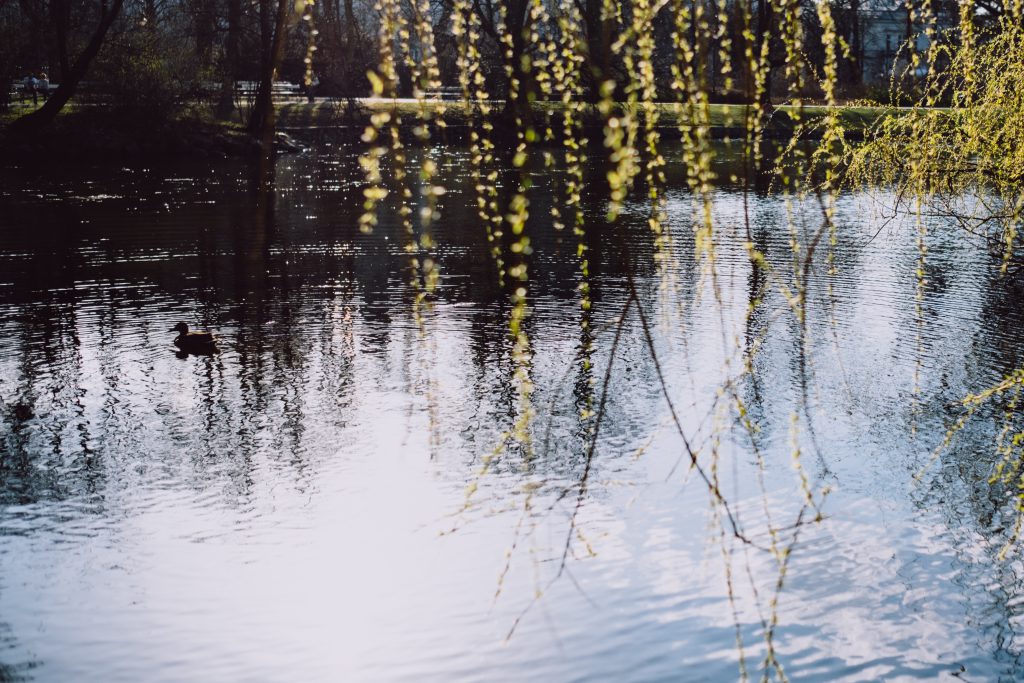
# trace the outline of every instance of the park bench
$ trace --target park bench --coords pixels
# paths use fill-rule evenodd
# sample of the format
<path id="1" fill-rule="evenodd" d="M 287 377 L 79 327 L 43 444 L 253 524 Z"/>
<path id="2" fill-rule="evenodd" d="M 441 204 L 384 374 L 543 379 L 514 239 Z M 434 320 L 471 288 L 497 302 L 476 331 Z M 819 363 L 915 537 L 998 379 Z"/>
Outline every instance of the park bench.
<path id="1" fill-rule="evenodd" d="M 275 81 L 272 88 L 272 98 L 276 101 L 285 101 L 294 98 L 304 97 L 304 88 L 299 84 L 282 81 Z M 259 85 L 258 81 L 239 81 L 235 83 L 236 97 L 243 99 L 254 99 Z"/>
<path id="2" fill-rule="evenodd" d="M 427 100 L 434 100 L 454 101 L 462 99 L 462 91 L 460 87 L 454 86 L 446 86 L 433 90 L 428 90 L 423 93 L 423 98 Z"/>
<path id="3" fill-rule="evenodd" d="M 23 80 L 18 80 L 11 83 L 9 92 L 10 102 L 21 101 L 23 102 L 31 99 L 31 94 L 26 91 Z M 46 93 L 39 93 L 44 99 L 54 92 L 57 88 L 59 84 L 51 82 Z"/>

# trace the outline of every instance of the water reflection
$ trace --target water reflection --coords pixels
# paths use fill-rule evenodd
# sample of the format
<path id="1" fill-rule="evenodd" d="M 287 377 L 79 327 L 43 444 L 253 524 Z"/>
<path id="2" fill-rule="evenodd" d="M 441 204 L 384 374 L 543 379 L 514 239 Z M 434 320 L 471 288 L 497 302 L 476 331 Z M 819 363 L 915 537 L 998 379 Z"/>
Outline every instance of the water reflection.
<path id="1" fill-rule="evenodd" d="M 97 173 L 88 185 L 79 176 L 30 178 L 8 170 L 0 193 L 0 614 L 0 678 L 74 679 L 102 669 L 113 679 L 174 678 L 547 679 L 627 678 L 733 678 L 738 668 L 731 608 L 706 544 L 706 502 L 667 423 L 660 383 L 636 312 L 623 321 L 594 473 L 583 508 L 572 580 L 554 584 L 505 648 L 501 639 L 557 563 L 571 508 L 557 499 L 584 469 L 592 424 L 582 413 L 595 403 L 617 323 L 635 283 L 673 401 L 699 449 L 720 449 L 723 485 L 753 529 L 761 503 L 751 469 L 753 444 L 771 467 L 765 489 L 783 518 L 790 507 L 790 425 L 797 410 L 812 475 L 836 486 L 826 522 L 801 540 L 785 594 L 777 646 L 795 679 L 937 676 L 964 664 L 966 675 L 989 679 L 1020 674 L 1020 562 L 992 563 L 1007 524 L 987 480 L 989 457 L 978 454 L 993 430 L 981 421 L 918 488 L 911 478 L 956 412 L 952 402 L 1015 367 L 1021 358 L 1019 280 L 996 278 L 981 249 L 936 224 L 931 234 L 918 434 L 910 432 L 909 399 L 916 356 L 913 230 L 879 231 L 869 197 L 841 197 L 837 275 L 825 277 L 824 250 L 815 256 L 805 326 L 790 313 L 777 281 L 794 285 L 784 200 L 724 184 L 714 199 L 722 233 L 715 284 L 694 261 L 689 197 L 672 193 L 666 208 L 676 245 L 667 291 L 653 264 L 654 243 L 643 206 L 628 206 L 623 221 L 607 225 L 600 195 L 585 200 L 593 309 L 580 311 L 575 235 L 537 228 L 530 265 L 537 458 L 500 457 L 478 475 L 518 412 L 507 290 L 498 284 L 473 204 L 463 148 L 442 155 L 443 219 L 435 228 L 443 274 L 423 335 L 413 317 L 404 239 L 396 215 L 385 215 L 375 235 L 359 233 L 360 176 L 352 149 L 341 146 L 328 155 L 283 157 L 276 168 L 274 192 L 260 192 L 241 165 Z M 180 319 L 218 333 L 221 353 L 177 356 L 166 328 Z M 718 389 L 737 375 L 736 391 L 758 431 L 752 435 L 718 427 L 734 419 Z M 738 615 L 748 663 L 762 657 L 754 599 Z M 534 221 L 541 227 L 558 183 L 535 169 Z M 500 600 L 493 597 L 512 539 L 518 539 Z M 772 563 L 754 552 L 751 574 L 772 580 Z M 722 176 L 743 176 L 735 155 L 723 154 Z M 744 246 L 749 237 L 772 269 L 753 265 Z M 592 365 L 579 360 L 594 345 Z"/>

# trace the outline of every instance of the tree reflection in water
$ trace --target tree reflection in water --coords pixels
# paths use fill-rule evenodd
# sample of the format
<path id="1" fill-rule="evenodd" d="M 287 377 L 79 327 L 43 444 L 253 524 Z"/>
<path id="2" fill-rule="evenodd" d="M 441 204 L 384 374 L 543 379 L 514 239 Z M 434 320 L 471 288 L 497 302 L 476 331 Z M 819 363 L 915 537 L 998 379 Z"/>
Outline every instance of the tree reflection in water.
<path id="1" fill-rule="evenodd" d="M 895 495 L 868 475 L 877 466 L 906 484 L 955 412 L 950 402 L 1017 365 L 1021 355 L 1016 282 L 993 278 L 954 236 L 933 235 L 933 265 L 944 273 L 927 293 L 919 434 L 910 436 L 905 408 L 914 356 L 913 284 L 905 278 L 916 254 L 897 233 L 886 244 L 868 239 L 877 226 L 863 197 L 841 197 L 838 211 L 849 238 L 834 253 L 838 274 L 828 283 L 820 252 L 806 281 L 807 321 L 795 320 L 778 286 L 792 271 L 786 205 L 778 196 L 749 193 L 749 239 L 766 260 L 760 268 L 747 257 L 742 188 L 724 182 L 713 195 L 722 219 L 716 295 L 686 239 L 676 240 L 672 290 L 664 292 L 644 208 L 626 203 L 622 220 L 608 224 L 600 197 L 585 197 L 591 309 L 580 312 L 574 235 L 535 228 L 531 261 L 530 372 L 535 388 L 534 455 L 503 449 L 481 476 L 482 460 L 503 443 L 519 409 L 509 317 L 508 283 L 500 287 L 476 218 L 462 151 L 454 148 L 438 175 L 447 188 L 441 220 L 434 227 L 442 273 L 428 317 L 429 345 L 413 319 L 406 254 L 395 216 L 384 213 L 375 235 L 358 232 L 359 171 L 347 156 L 281 158 L 272 194 L 253 194 L 242 168 L 184 169 L 178 174 L 127 172 L 94 185 L 97 200 L 73 197 L 61 180 L 12 179 L 0 234 L 0 345 L 3 535 L 39 533 L 25 511 L 68 507 L 100 521 L 132 497 L 159 507 L 159 491 L 185 492 L 237 510 L 266 504 L 268 485 L 315 497 L 326 469 L 395 455 L 373 451 L 374 419 L 404 418 L 385 427 L 412 450 L 430 427 L 423 417 L 433 400 L 437 423 L 436 477 L 476 493 L 454 497 L 442 527 L 462 531 L 495 515 L 519 519 L 511 559 L 494 558 L 499 572 L 520 587 L 516 572 L 537 573 L 534 586 L 544 589 L 560 574 L 571 583 L 609 533 L 598 509 L 616 509 L 618 491 L 664 479 L 719 490 L 727 504 L 716 508 L 735 614 L 751 664 L 765 653 L 758 630 L 787 635 L 785 614 L 775 626 L 768 606 L 778 586 L 770 546 L 788 563 L 796 523 L 814 519 L 814 506 L 801 513 L 800 480 L 792 475 L 792 452 L 798 448 L 808 484 Z M 1018 565 L 979 563 L 996 553 L 1007 528 L 998 494 L 988 487 L 990 429 L 979 425 L 965 432 L 953 456 L 912 492 L 923 516 L 940 508 L 948 533 L 966 539 L 956 560 L 964 599 L 986 617 L 982 627 L 994 660 L 1016 659 L 1017 619 L 1010 599 L 1021 592 Z M 178 319 L 218 331 L 222 353 L 178 360 L 164 329 Z M 666 197 L 667 228 L 682 235 L 690 229 L 691 198 L 681 193 Z M 544 223 L 552 177 L 537 167 L 533 220 Z M 794 601 L 814 592 L 796 553 L 791 566 Z M 504 588 L 506 630 L 531 604 Z M 3 637 L 16 671 L 27 659 L 10 630 Z M 807 567 L 815 567 L 822 530 L 806 536 Z M 756 585 L 761 614 L 742 598 Z M 765 523 L 761 500 L 770 501 L 774 531 Z M 696 470 L 678 432 L 684 434 L 702 471 Z"/>

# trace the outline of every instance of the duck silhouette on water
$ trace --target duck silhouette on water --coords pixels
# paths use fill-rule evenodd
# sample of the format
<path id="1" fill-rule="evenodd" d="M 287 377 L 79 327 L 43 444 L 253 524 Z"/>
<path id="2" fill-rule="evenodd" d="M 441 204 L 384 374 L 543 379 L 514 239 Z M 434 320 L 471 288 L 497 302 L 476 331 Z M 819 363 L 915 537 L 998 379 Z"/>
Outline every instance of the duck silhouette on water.
<path id="1" fill-rule="evenodd" d="M 217 352 L 216 339 L 212 333 L 204 331 L 190 331 L 188 326 L 185 322 L 180 322 L 170 329 L 171 332 L 178 332 L 178 336 L 174 338 L 173 343 L 180 349 L 181 353 L 185 355 L 190 354 L 205 355 Z"/>

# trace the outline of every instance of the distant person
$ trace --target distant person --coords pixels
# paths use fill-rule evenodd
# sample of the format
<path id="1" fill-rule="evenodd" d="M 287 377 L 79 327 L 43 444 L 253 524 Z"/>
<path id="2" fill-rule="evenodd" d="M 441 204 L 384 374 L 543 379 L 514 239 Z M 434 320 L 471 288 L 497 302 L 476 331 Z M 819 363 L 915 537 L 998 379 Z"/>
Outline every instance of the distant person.
<path id="1" fill-rule="evenodd" d="M 48 98 L 50 87 L 50 83 L 47 74 L 44 72 L 39 75 L 37 83 L 37 89 L 42 96 L 44 101 Z"/>
<path id="2" fill-rule="evenodd" d="M 37 82 L 35 76 L 30 74 L 23 80 L 23 91 L 26 99 L 30 94 L 33 100 L 33 105 L 37 105 L 38 103 Z"/>
<path id="3" fill-rule="evenodd" d="M 314 75 L 309 82 L 306 87 L 307 101 L 310 103 L 314 102 L 315 96 L 315 92 L 320 83 L 319 79 Z"/>

